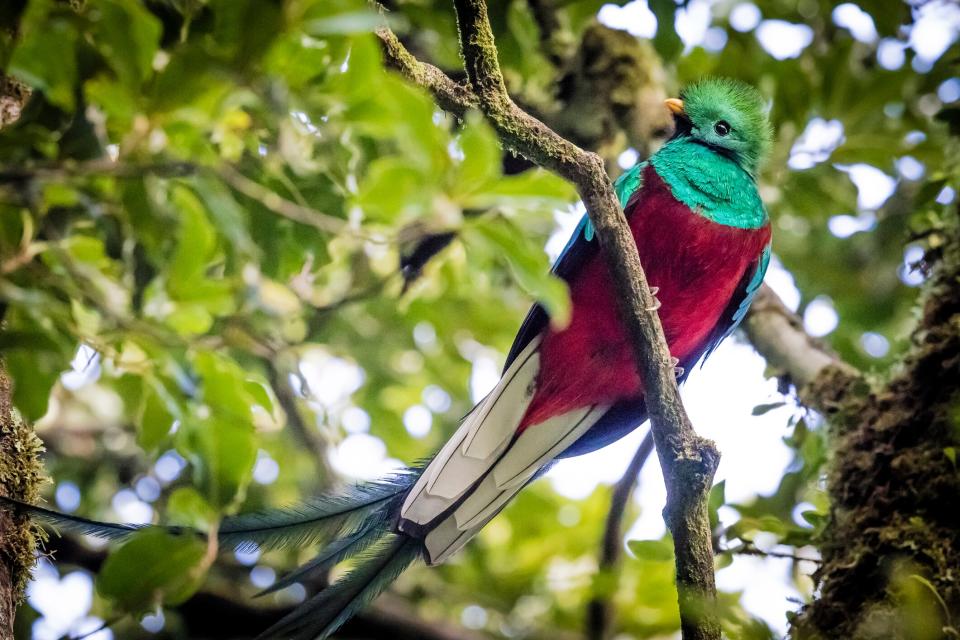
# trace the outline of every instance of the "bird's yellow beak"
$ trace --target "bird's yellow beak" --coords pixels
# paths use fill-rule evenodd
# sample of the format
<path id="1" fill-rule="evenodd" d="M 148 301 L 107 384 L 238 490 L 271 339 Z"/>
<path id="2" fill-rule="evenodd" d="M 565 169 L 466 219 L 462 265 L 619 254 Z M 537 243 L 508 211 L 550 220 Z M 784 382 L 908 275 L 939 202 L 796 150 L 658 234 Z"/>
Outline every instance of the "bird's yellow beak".
<path id="1" fill-rule="evenodd" d="M 665 100 L 664 105 L 675 115 L 685 115 L 684 108 L 684 104 L 682 100 L 677 98 L 672 98 Z"/>

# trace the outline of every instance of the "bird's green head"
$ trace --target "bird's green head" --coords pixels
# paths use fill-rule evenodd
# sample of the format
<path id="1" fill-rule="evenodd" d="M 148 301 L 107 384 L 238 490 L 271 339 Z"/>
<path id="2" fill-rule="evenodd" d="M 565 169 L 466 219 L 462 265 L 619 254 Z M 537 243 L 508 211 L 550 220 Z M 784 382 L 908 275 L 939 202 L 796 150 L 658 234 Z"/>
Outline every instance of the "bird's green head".
<path id="1" fill-rule="evenodd" d="M 681 92 L 681 99 L 670 99 L 665 102 L 673 113 L 676 124 L 676 136 L 687 136 L 693 141 L 707 146 L 718 153 L 731 158 L 750 174 L 754 176 L 768 153 L 772 140 L 772 131 L 767 112 L 767 105 L 759 92 L 751 86 L 740 81 L 723 78 L 704 79 Z"/>

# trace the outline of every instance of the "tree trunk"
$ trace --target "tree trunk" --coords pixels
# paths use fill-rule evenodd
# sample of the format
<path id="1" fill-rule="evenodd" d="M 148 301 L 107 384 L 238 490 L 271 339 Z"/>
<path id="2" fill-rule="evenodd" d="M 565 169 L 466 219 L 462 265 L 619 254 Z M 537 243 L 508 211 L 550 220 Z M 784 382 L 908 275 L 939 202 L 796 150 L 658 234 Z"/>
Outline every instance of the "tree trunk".
<path id="1" fill-rule="evenodd" d="M 39 497 L 39 487 L 44 478 L 40 454 L 43 450 L 42 444 L 29 425 L 24 422 L 12 405 L 12 384 L 0 360 L 0 494 L 29 502 L 36 502 Z M 25 586 L 35 561 L 34 550 L 38 539 L 43 533 L 25 517 L 0 509 L 0 640 L 12 640 L 16 609 L 22 599 Z M 30 89 L 17 80 L 0 72 L 0 129 L 14 123 L 18 118 L 30 94 Z M 5 309 L 0 304 L 0 324 Z"/>
<path id="2" fill-rule="evenodd" d="M 39 497 L 39 487 L 44 478 L 41 459 L 42 445 L 30 426 L 23 421 L 11 404 L 12 385 L 4 370 L 0 367 L 0 494 L 35 503 Z M 26 517 L 0 510 L 0 640 L 12 640 L 16 607 L 20 604 L 30 571 L 35 562 L 34 551 L 40 532 Z"/>
<path id="3" fill-rule="evenodd" d="M 823 564 L 815 576 L 820 582 L 820 597 L 801 612 L 794 625 L 793 638 L 849 638 L 855 640 L 960 638 L 960 511 L 957 507 L 960 485 L 957 456 L 960 445 L 960 223 L 954 211 L 942 234 L 940 249 L 928 258 L 934 265 L 923 295 L 921 315 L 906 356 L 888 380 L 875 390 L 849 390 L 830 422 L 834 453 L 827 482 L 833 508 L 821 544 Z"/>

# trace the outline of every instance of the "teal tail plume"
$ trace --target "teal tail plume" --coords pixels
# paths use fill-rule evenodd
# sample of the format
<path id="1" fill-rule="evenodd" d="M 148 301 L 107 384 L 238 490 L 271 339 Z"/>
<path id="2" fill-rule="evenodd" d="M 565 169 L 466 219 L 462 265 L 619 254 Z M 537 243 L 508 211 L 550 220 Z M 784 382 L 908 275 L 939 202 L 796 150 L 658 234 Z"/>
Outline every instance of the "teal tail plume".
<path id="1" fill-rule="evenodd" d="M 0 495 L 0 506 L 28 516 L 37 523 L 78 535 L 87 535 L 106 540 L 119 541 L 150 525 L 106 523 L 63 513 L 29 504 L 4 496 Z M 172 530 L 181 531 L 178 527 L 171 527 Z"/>
<path id="2" fill-rule="evenodd" d="M 306 601 L 259 636 L 256 640 L 325 640 L 354 615 L 368 604 L 388 586 L 423 553 L 421 541 L 403 534 L 386 533 L 370 551 L 363 555 L 359 564 L 344 577 Z"/>
<path id="3" fill-rule="evenodd" d="M 315 558 L 282 578 L 263 593 L 276 591 L 297 582 L 320 577 L 339 562 L 357 556 L 361 560 L 348 574 L 305 602 L 262 634 L 259 638 L 285 638 L 290 640 L 325 639 L 382 591 L 422 554 L 422 541 L 393 531 L 404 498 L 423 470 L 413 467 L 379 481 L 359 484 L 334 493 L 324 494 L 300 505 L 225 518 L 221 523 L 217 539 L 222 547 L 247 548 L 274 548 L 322 543 L 327 544 Z M 0 506 L 29 516 L 39 523 L 69 532 L 114 541 L 122 541 L 136 532 L 156 525 L 116 524 L 96 521 L 24 503 L 0 495 Z M 174 533 L 185 533 L 192 530 L 182 527 L 163 527 Z"/>
<path id="4" fill-rule="evenodd" d="M 320 543 L 348 535 L 369 522 L 378 522 L 392 513 L 421 474 L 421 468 L 404 469 L 380 480 L 353 485 L 336 492 L 323 494 L 303 503 L 285 508 L 273 509 L 225 518 L 219 526 L 218 540 L 221 546 L 241 549 L 299 547 Z"/>

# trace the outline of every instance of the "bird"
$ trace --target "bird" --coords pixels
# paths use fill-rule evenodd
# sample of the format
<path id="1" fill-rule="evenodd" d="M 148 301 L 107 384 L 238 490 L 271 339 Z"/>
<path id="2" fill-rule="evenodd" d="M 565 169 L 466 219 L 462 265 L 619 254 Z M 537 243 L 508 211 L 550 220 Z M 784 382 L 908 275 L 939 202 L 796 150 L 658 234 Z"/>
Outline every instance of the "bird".
<path id="1" fill-rule="evenodd" d="M 647 418 L 644 391 L 617 308 L 617 293 L 602 257 L 588 216 L 584 216 L 554 265 L 553 274 L 568 283 L 572 309 L 568 325 L 555 327 L 543 305 L 535 304 L 521 324 L 496 387 L 464 417 L 455 433 L 432 459 L 377 481 L 357 484 L 339 492 L 321 495 L 293 507 L 225 517 L 218 531 L 219 545 L 272 547 L 324 543 L 316 557 L 277 581 L 267 592 L 324 575 L 342 560 L 354 559 L 353 569 L 268 628 L 260 638 L 326 639 L 416 561 L 439 565 L 463 547 L 526 486 L 546 471 L 556 460 L 578 456 L 604 447 L 639 427 Z M 771 256 L 771 224 L 758 190 L 757 175 L 773 141 L 767 103 L 754 87 L 736 80 L 707 77 L 664 103 L 675 123 L 675 133 L 656 153 L 623 173 L 614 183 L 648 280 L 680 383 L 739 326 L 762 282 Z M 41 522 L 120 541 L 141 530 L 143 526 L 103 523 L 6 499 L 2 503 L 25 511 Z"/>

